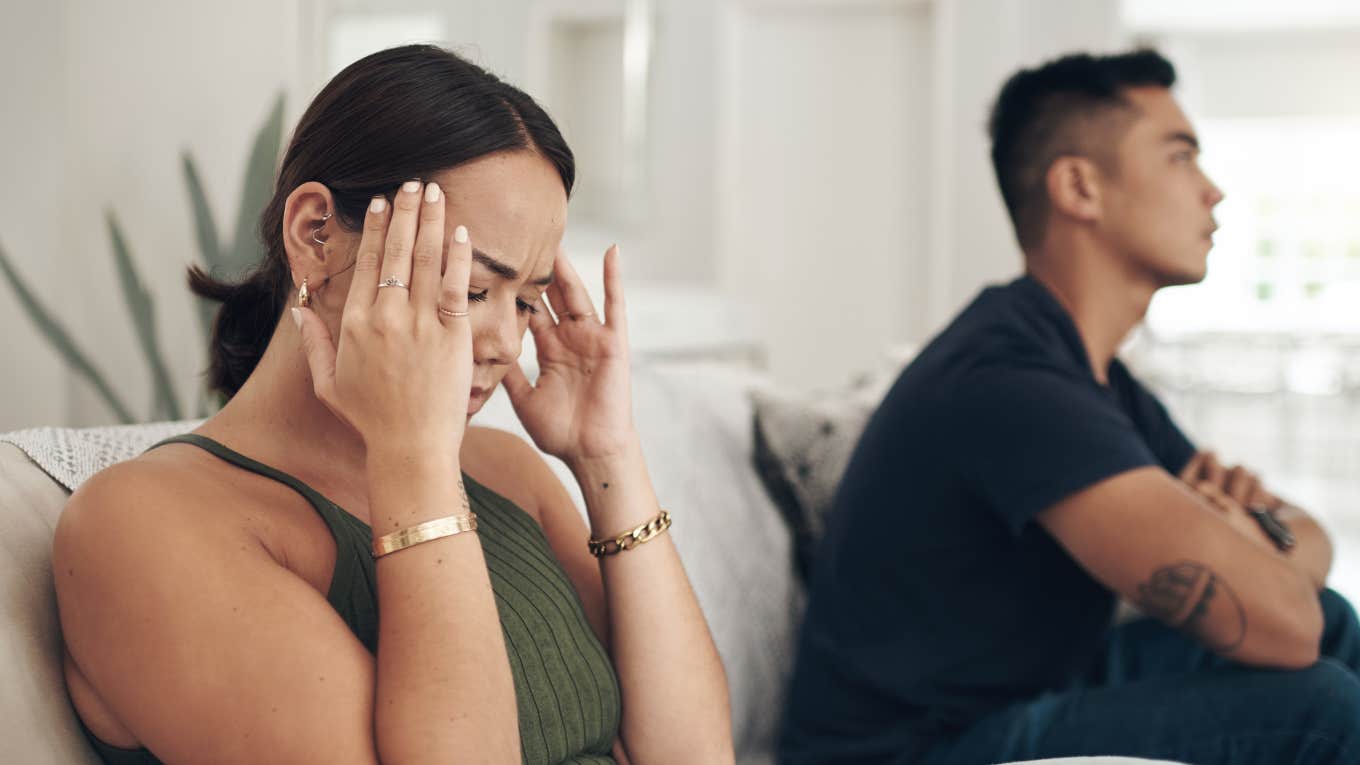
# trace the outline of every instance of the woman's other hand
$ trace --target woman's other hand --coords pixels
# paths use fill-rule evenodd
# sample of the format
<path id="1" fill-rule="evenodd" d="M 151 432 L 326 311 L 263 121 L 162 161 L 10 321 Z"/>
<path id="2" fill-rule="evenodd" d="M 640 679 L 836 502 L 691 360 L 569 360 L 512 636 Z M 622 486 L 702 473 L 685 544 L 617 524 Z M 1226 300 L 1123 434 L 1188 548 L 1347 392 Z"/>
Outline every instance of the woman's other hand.
<path id="1" fill-rule="evenodd" d="M 554 280 L 547 290 L 551 311 L 541 298 L 529 323 L 535 342 L 540 373 L 537 382 L 531 384 L 518 365 L 513 364 L 503 380 L 515 411 L 537 448 L 572 465 L 581 461 L 606 459 L 624 455 L 638 446 L 632 415 L 625 303 L 618 262 L 618 247 L 613 245 L 604 256 L 605 316 L 597 316 L 586 287 L 562 250 L 558 252 L 554 266 Z"/>

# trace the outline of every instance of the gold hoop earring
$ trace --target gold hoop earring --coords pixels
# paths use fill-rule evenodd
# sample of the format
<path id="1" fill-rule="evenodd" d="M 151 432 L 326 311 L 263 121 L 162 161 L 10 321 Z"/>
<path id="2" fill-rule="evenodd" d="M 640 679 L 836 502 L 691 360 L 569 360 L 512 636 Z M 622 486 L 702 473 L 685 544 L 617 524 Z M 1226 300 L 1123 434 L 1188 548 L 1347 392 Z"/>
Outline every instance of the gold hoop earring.
<path id="1" fill-rule="evenodd" d="M 311 297 L 308 287 L 308 280 L 305 276 L 298 293 L 297 306 L 305 308 L 309 306 Z"/>

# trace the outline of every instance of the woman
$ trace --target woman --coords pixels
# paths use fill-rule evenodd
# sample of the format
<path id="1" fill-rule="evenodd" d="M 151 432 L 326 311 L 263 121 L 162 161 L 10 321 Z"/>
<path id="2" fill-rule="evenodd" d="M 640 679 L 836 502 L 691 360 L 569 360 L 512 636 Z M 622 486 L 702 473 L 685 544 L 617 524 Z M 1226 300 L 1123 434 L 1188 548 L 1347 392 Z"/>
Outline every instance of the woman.
<path id="1" fill-rule="evenodd" d="M 224 301 L 214 330 L 212 380 L 230 401 L 201 427 L 98 474 L 73 495 L 56 532 L 54 558 L 70 695 L 89 736 L 108 763 L 688 763 L 732 762 L 727 692 L 721 664 L 653 493 L 631 417 L 624 307 L 616 249 L 606 254 L 603 317 L 559 248 L 574 171 L 571 153 L 547 115 L 527 96 L 451 53 L 426 45 L 375 53 L 342 71 L 317 97 L 298 124 L 261 225 L 267 257 L 243 283 L 229 285 L 192 271 L 196 292 Z M 591 529 L 536 451 L 510 434 L 464 426 L 502 380 L 519 417 L 539 448 L 564 460 L 581 485 Z M 542 374 L 534 385 L 516 363 L 526 327 L 534 332 Z"/>

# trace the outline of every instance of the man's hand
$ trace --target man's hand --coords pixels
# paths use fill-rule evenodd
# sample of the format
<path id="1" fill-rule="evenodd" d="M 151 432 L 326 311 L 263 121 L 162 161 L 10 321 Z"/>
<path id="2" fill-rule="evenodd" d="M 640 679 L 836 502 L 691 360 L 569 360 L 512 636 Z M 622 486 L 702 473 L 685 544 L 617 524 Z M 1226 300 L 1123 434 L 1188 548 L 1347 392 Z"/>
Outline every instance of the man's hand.
<path id="1" fill-rule="evenodd" d="M 1193 489 L 1213 507 L 1221 512 L 1224 519 L 1229 525 L 1255 543 L 1272 551 L 1276 550 L 1274 544 L 1257 523 L 1248 513 L 1244 505 L 1235 499 L 1219 486 L 1207 479 L 1189 484 Z"/>
<path id="2" fill-rule="evenodd" d="M 1332 544 L 1325 530 L 1308 514 L 1265 489 L 1257 475 L 1239 465 L 1229 468 L 1222 465 L 1211 450 L 1196 454 L 1181 472 L 1179 479 L 1193 489 L 1213 507 L 1221 511 L 1226 521 L 1253 542 L 1275 550 L 1273 541 L 1246 511 L 1247 507 L 1261 507 L 1275 512 L 1277 518 L 1286 525 L 1299 542 L 1297 546 L 1284 556 L 1305 572 L 1319 589 L 1325 587 L 1333 556 Z"/>
<path id="3" fill-rule="evenodd" d="M 1203 451 L 1195 454 L 1182 471 L 1179 477 L 1184 482 L 1197 490 L 1218 507 L 1217 495 L 1222 495 L 1241 507 L 1258 506 L 1273 510 L 1284 504 L 1282 500 L 1264 488 L 1258 475 L 1242 466 L 1226 467 L 1219 462 L 1213 451 Z M 1208 491 L 1208 486 L 1217 490 L 1212 497 Z"/>

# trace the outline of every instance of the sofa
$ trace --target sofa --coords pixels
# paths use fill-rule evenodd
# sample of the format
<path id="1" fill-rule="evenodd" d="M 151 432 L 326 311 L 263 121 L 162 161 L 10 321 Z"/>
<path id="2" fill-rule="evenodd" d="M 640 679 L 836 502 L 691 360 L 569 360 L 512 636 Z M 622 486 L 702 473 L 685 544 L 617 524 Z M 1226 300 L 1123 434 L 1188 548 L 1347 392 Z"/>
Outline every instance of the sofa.
<path id="1" fill-rule="evenodd" d="M 735 743 L 740 765 L 771 765 L 782 691 L 791 666 L 794 639 L 805 596 L 796 573 L 794 533 L 753 465 L 753 411 L 760 398 L 752 393 L 770 389 L 761 375 L 740 367 L 700 363 L 676 363 L 641 366 L 634 374 L 634 409 L 659 497 L 676 519 L 672 532 L 724 660 L 731 691 Z M 160 438 L 194 428 L 197 420 L 141 425 L 77 429 L 39 428 L 0 434 L 0 569 L 5 597 L 0 622 L 0 706 L 4 711 L 0 742 L 0 762 L 30 765 L 98 765 L 82 737 L 64 691 L 60 665 L 60 640 L 50 569 L 50 539 L 67 496 L 82 481 L 109 464 L 132 457 Z M 492 398 L 474 422 L 524 435 L 503 393 Z M 549 460 L 581 507 L 579 491 L 563 465 Z M 1060 762 L 1131 763 L 1128 758 L 1076 758 Z"/>

